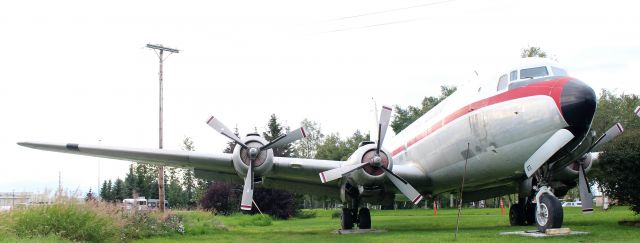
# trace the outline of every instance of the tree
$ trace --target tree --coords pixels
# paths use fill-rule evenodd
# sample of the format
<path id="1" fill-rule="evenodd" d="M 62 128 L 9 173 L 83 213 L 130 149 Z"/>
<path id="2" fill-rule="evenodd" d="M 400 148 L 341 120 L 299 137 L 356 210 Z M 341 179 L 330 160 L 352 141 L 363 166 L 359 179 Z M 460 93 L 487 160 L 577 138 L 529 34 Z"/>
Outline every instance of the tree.
<path id="1" fill-rule="evenodd" d="M 114 202 L 121 202 L 125 197 L 126 199 L 126 187 L 124 183 L 124 181 L 119 178 L 113 183 L 113 187 L 111 191 L 111 201 Z"/>
<path id="2" fill-rule="evenodd" d="M 182 208 L 186 207 L 187 202 L 186 197 L 184 194 L 183 189 L 179 180 L 178 175 L 178 170 L 173 167 L 168 167 L 169 174 L 168 183 L 166 190 L 167 199 L 172 207 L 177 208 Z"/>
<path id="3" fill-rule="evenodd" d="M 439 97 L 429 96 L 431 97 L 425 97 L 421 103 L 420 107 L 414 106 L 409 105 L 406 109 L 399 106 L 395 106 L 395 115 L 391 123 L 391 126 L 394 132 L 398 133 L 403 130 L 420 117 L 427 112 L 437 105 L 443 100 L 455 92 L 457 88 L 453 86 L 441 86 L 441 93 Z"/>
<path id="4" fill-rule="evenodd" d="M 310 158 L 314 158 L 317 152 L 318 148 L 323 142 L 324 138 L 324 134 L 322 134 L 321 129 L 318 123 L 309 120 L 305 118 L 301 123 L 301 126 L 304 127 L 307 137 L 303 139 L 297 141 L 295 145 L 295 157 Z"/>
<path id="5" fill-rule="evenodd" d="M 622 94 L 618 95 L 608 90 L 604 89 L 600 92 L 600 96 L 592 124 L 592 129 L 601 134 L 607 130 L 610 127 L 616 123 L 621 123 L 625 129 L 633 129 L 640 128 L 640 120 L 633 112 L 636 107 L 640 104 L 640 96 L 633 94 Z"/>
<path id="6" fill-rule="evenodd" d="M 228 143 L 227 141 L 227 146 L 223 151 L 223 153 L 233 153 L 233 151 L 236 145 L 235 141 L 229 141 Z M 237 127 L 236 126 L 234 133 L 235 135 L 239 137 L 239 132 Z"/>
<path id="7" fill-rule="evenodd" d="M 95 201 L 95 197 L 94 192 L 93 194 L 91 187 L 89 191 L 85 196 L 85 201 L 87 202 L 91 201 Z"/>
<path id="8" fill-rule="evenodd" d="M 197 178 L 195 178 L 195 173 L 193 168 L 186 168 L 183 172 L 183 177 L 182 181 L 185 191 L 187 204 L 187 208 L 190 209 L 196 206 L 197 202 L 194 195 L 195 192 Z M 194 141 L 189 137 L 185 137 L 183 141 L 183 145 L 182 149 L 186 151 L 195 151 Z"/>
<path id="9" fill-rule="evenodd" d="M 254 199 L 256 203 L 262 212 L 277 218 L 282 219 L 287 219 L 294 215 L 298 213 L 299 206 L 297 202 L 296 198 L 294 194 L 283 190 L 262 188 L 258 188 L 254 192 Z M 252 207 L 252 213 L 259 213 L 256 207 Z"/>
<path id="10" fill-rule="evenodd" d="M 110 187 L 109 188 L 106 180 L 104 180 L 101 188 L 99 194 L 101 199 L 105 201 L 109 200 L 108 199 L 111 188 Z"/>
<path id="11" fill-rule="evenodd" d="M 275 114 L 272 114 L 267 125 L 267 131 L 263 132 L 263 136 L 267 141 L 271 141 L 285 134 L 289 129 L 288 127 L 284 127 L 278 122 Z M 281 157 L 290 157 L 294 154 L 294 149 L 291 144 L 288 144 L 277 148 L 273 148 L 274 156 Z"/>
<path id="12" fill-rule="evenodd" d="M 604 146 L 604 152 L 600 156 L 600 162 L 595 165 L 607 176 L 600 177 L 598 181 L 607 195 L 611 195 L 614 198 L 621 204 L 627 204 L 636 214 L 640 214 L 640 177 L 637 176 L 640 174 L 640 129 L 627 129 L 624 134 Z"/>
<path id="13" fill-rule="evenodd" d="M 355 152 L 362 141 L 370 141 L 370 134 L 363 135 L 360 131 L 356 131 L 352 136 L 342 140 L 338 134 L 331 134 L 327 136 L 322 144 L 318 148 L 317 154 L 315 156 L 316 159 L 336 160 L 341 161 L 347 160 L 349 156 Z"/>
<path id="14" fill-rule="evenodd" d="M 542 51 L 540 47 L 530 46 L 526 48 L 524 48 L 522 49 L 521 56 L 522 58 L 533 57 L 538 57 L 545 58 L 547 57 L 547 53 L 543 51 Z"/>

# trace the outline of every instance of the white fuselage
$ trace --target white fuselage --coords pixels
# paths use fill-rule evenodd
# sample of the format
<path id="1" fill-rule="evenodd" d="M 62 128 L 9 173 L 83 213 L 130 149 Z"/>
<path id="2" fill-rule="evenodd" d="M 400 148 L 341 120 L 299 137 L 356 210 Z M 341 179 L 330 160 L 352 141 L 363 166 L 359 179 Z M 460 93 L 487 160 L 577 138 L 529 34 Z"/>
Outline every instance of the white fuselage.
<path id="1" fill-rule="evenodd" d="M 446 192 L 459 188 L 465 169 L 465 161 L 468 157 L 466 172 L 465 186 L 472 190 L 477 190 L 510 184 L 517 186 L 515 182 L 523 180 L 525 162 L 554 132 L 568 126 L 562 115 L 560 104 L 560 94 L 564 85 L 571 78 L 556 76 L 548 80 L 515 89 L 504 89 L 496 92 L 496 82 L 489 82 L 481 86 L 467 86 L 461 88 L 394 137 L 386 147 L 391 151 L 395 164 L 413 164 L 421 168 L 426 176 L 424 182 L 418 184 L 419 190 L 434 193 Z"/>

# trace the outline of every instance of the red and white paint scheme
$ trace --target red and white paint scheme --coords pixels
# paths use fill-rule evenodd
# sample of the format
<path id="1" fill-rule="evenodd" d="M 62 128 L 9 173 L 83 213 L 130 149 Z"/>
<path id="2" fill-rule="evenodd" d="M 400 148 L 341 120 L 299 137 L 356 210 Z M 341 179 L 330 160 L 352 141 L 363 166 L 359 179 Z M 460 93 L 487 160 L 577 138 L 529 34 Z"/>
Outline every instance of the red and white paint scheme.
<path id="1" fill-rule="evenodd" d="M 465 85 L 385 143 L 385 136 L 393 109 L 384 105 L 380 115 L 375 141 L 366 141 L 345 161 L 274 157 L 272 148 L 288 144 L 307 135 L 302 128 L 268 142 L 257 134 L 250 134 L 240 139 L 217 119 L 211 118 L 206 122 L 214 129 L 237 144 L 232 154 L 129 148 L 61 143 L 20 142 L 19 145 L 44 150 L 126 160 L 143 161 L 147 163 L 194 168 L 197 177 L 219 181 L 245 182 L 241 209 L 251 211 L 253 202 L 253 188 L 255 183 L 263 187 L 283 189 L 306 194 L 324 195 L 339 198 L 344 202 L 342 221 L 342 229 L 351 229 L 356 225 L 362 229 L 371 228 L 371 216 L 365 203 L 382 205 L 386 208 L 392 207 L 397 193 L 403 194 L 411 202 L 418 205 L 426 195 L 432 196 L 443 193 L 458 193 L 464 175 L 464 200 L 468 202 L 517 193 L 521 200 L 510 208 L 510 221 L 512 225 L 537 224 L 541 230 L 560 227 L 562 223 L 562 209 L 556 197 L 565 195 L 570 188 L 579 186 L 585 199 L 591 194 L 584 173 L 590 169 L 595 157 L 592 153 L 603 144 L 619 135 L 624 130 L 618 123 L 599 137 L 590 129 L 596 106 L 595 93 L 587 84 L 569 75 L 565 69 L 554 61 L 538 58 L 525 59 L 491 79 L 478 83 Z M 590 204 L 583 201 L 584 211 L 589 211 Z"/>
<path id="2" fill-rule="evenodd" d="M 639 117 L 640 117 L 640 106 L 639 106 L 635 109 L 634 113 Z"/>

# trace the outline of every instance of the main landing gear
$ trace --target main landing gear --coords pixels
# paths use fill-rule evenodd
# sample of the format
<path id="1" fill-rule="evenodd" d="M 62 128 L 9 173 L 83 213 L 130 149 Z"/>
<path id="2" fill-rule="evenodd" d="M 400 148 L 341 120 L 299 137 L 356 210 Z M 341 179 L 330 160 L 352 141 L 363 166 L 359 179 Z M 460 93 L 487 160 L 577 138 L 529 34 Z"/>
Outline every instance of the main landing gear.
<path id="1" fill-rule="evenodd" d="M 563 209 L 560 202 L 553 194 L 547 186 L 542 186 L 535 195 L 535 199 L 536 203 L 531 202 L 528 198 L 520 198 L 518 203 L 511 206 L 509 213 L 509 218 L 511 226 L 523 226 L 536 224 L 540 232 L 544 232 L 548 229 L 553 228 L 561 228 L 563 221 Z"/>
<path id="2" fill-rule="evenodd" d="M 359 229 L 371 229 L 371 220 L 370 211 L 367 207 L 362 207 L 358 209 L 359 204 L 358 200 L 353 200 L 351 207 L 343 207 L 341 217 L 341 230 L 349 230 L 353 229 L 353 228 L 356 223 Z"/>

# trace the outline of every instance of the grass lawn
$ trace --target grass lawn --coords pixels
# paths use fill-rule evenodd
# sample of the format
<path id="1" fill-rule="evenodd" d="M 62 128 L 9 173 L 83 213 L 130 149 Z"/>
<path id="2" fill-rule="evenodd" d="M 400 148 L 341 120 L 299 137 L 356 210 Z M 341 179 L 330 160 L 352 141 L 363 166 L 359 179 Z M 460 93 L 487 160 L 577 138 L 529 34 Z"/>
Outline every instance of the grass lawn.
<path id="1" fill-rule="evenodd" d="M 437 216 L 433 216 L 433 210 L 410 210 L 372 211 L 372 228 L 386 230 L 386 232 L 365 234 L 338 235 L 333 232 L 339 228 L 340 220 L 330 218 L 333 211 L 316 210 L 317 217 L 307 219 L 275 220 L 268 226 L 246 226 L 246 216 L 241 215 L 229 216 L 213 216 L 204 212 L 177 212 L 184 216 L 186 234 L 160 238 L 153 238 L 137 241 L 141 242 L 198 242 L 238 242 L 272 241 L 277 242 L 290 241 L 301 242 L 420 242 L 453 241 L 457 211 L 453 209 L 439 210 Z M 499 232 L 536 229 L 534 226 L 520 227 L 509 227 L 508 216 L 501 216 L 500 209 L 463 209 L 458 237 L 459 242 L 537 242 L 544 241 L 585 242 L 640 242 L 640 228 L 618 225 L 618 221 L 625 219 L 630 220 L 639 218 L 625 207 L 616 207 L 607 211 L 596 210 L 593 214 L 582 215 L 579 208 L 565 208 L 564 226 L 573 230 L 590 232 L 589 235 L 547 238 L 542 239 L 518 236 L 499 236 Z"/>

